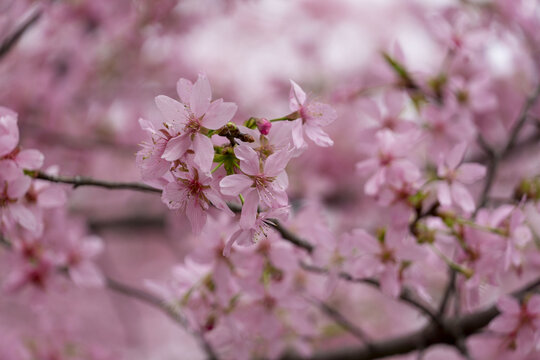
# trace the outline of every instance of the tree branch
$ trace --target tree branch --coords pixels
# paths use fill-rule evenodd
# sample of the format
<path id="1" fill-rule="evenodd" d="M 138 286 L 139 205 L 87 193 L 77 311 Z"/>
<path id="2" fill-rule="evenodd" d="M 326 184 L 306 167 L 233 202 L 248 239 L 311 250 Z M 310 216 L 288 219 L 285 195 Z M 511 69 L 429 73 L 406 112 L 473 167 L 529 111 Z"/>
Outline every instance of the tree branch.
<path id="1" fill-rule="evenodd" d="M 488 166 L 486 178 L 479 202 L 476 210 L 482 207 L 486 204 L 491 188 L 493 185 L 500 160 L 513 149 L 515 145 L 520 132 L 525 124 L 529 111 L 536 102 L 540 94 L 540 84 L 539 84 L 525 102 L 521 110 L 518 118 L 510 133 L 507 143 L 500 153 L 497 154 L 485 141 L 482 137 L 479 137 L 479 144 L 486 152 L 488 156 Z"/>
<path id="2" fill-rule="evenodd" d="M 366 346 L 370 347 L 370 337 L 361 329 L 357 326 L 351 322 L 343 315 L 338 311 L 326 303 L 322 301 L 315 299 L 307 299 L 315 305 L 324 313 L 330 318 L 337 324 L 363 342 Z"/>
<path id="3" fill-rule="evenodd" d="M 0 60 L 9 53 L 9 52 L 16 44 L 20 39 L 24 33 L 38 21 L 42 14 L 42 10 L 37 10 L 25 21 L 9 35 L 0 44 Z"/>
<path id="4" fill-rule="evenodd" d="M 40 171 L 38 172 L 27 172 L 32 176 L 37 179 L 58 183 L 71 184 L 75 188 L 83 186 L 87 186 L 100 187 L 113 190 L 116 189 L 120 189 L 133 190 L 147 192 L 161 193 L 162 190 L 140 183 L 130 182 L 112 182 L 100 180 L 96 180 L 88 177 L 77 176 L 73 177 L 59 176 L 50 175 Z"/>
<path id="5" fill-rule="evenodd" d="M 422 347 L 427 348 L 436 344 L 444 344 L 455 345 L 458 340 L 454 334 L 457 332 L 445 330 L 448 329 L 459 329 L 459 333 L 465 338 L 476 333 L 489 324 L 490 321 L 500 314 L 496 306 L 492 306 L 488 308 L 462 317 L 457 319 L 451 319 L 446 322 L 445 328 L 438 327 L 436 324 L 430 324 L 419 330 L 396 338 L 371 343 L 369 347 L 367 346 L 356 348 L 342 349 L 316 354 L 309 359 L 314 360 L 369 360 L 410 353 Z M 511 294 L 521 300 L 528 292 L 540 285 L 540 278 Z M 285 355 L 281 360 L 298 360 L 303 358 L 295 355 Z"/>
<path id="6" fill-rule="evenodd" d="M 414 307 L 422 313 L 428 316 L 432 321 L 442 327 L 442 324 L 437 316 L 433 311 L 423 304 L 414 299 L 408 289 L 404 288 L 400 294 L 398 298 L 404 302 Z M 340 272 L 339 277 L 343 280 L 351 282 L 360 283 L 368 285 L 373 287 L 380 288 L 380 284 L 377 280 L 368 278 L 356 278 L 345 272 Z M 305 270 L 313 273 L 317 273 L 322 275 L 326 275 L 329 273 L 326 269 L 312 265 L 307 264 L 302 262 L 301 267 Z"/>
<path id="7" fill-rule="evenodd" d="M 187 331 L 196 338 L 206 353 L 208 360 L 217 360 L 218 358 L 211 346 L 206 340 L 202 334 L 192 329 L 189 324 L 186 318 L 172 308 L 168 306 L 160 299 L 151 294 L 119 282 L 110 278 L 106 278 L 106 286 L 111 290 L 118 293 L 140 301 L 152 306 L 160 310 L 176 323 L 183 327 Z"/>

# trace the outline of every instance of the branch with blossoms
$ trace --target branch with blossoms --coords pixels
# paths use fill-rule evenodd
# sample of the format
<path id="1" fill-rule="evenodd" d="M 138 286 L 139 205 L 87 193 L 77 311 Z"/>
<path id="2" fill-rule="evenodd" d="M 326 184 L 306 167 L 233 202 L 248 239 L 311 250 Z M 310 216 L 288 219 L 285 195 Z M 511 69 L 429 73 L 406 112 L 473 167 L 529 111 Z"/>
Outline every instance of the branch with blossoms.
<path id="1" fill-rule="evenodd" d="M 408 225 L 410 231 L 422 241 L 430 242 L 429 237 L 431 236 L 422 225 L 422 220 L 428 217 L 438 215 L 438 206 L 450 206 L 454 200 L 465 211 L 473 211 L 472 200 L 464 196 L 460 183 L 450 184 L 454 187 L 449 186 L 442 181 L 446 178 L 455 177 L 457 171 L 464 170 L 482 175 L 483 171 L 481 167 L 474 165 L 468 165 L 458 166 L 464 156 L 465 148 L 462 144 L 452 150 L 450 157 L 439 164 L 438 175 L 440 178 L 438 202 L 422 213 L 420 208 L 416 206 L 416 215 L 413 222 Z M 222 165 L 227 172 L 231 172 L 231 177 L 236 172 L 235 168 L 242 168 L 242 161 L 251 161 L 250 166 L 254 169 L 249 169 L 248 165 L 241 171 L 245 174 L 239 175 L 247 177 L 244 181 L 242 177 L 234 178 L 245 182 L 252 181 L 255 188 L 260 185 L 259 192 L 270 191 L 264 188 L 265 182 L 269 180 L 256 173 L 259 171 L 264 171 L 264 160 L 259 160 L 259 164 L 248 157 L 252 156 L 248 147 L 241 148 L 243 152 L 236 153 L 236 149 L 232 154 L 229 150 L 224 151 L 222 147 L 217 146 L 214 150 L 218 156 L 216 158 L 222 162 L 214 169 L 219 170 Z M 453 341 L 457 344 L 456 333 L 467 335 L 460 327 L 451 326 L 443 316 L 452 290 L 450 287 L 445 291 L 438 315 L 427 307 L 411 297 L 410 290 L 404 289 L 398 297 L 402 300 L 409 303 L 414 306 L 429 317 L 434 325 L 429 325 L 429 330 L 432 331 L 432 326 L 437 326 L 437 335 L 434 339 L 434 343 L 441 342 L 446 342 L 448 337 L 452 337 Z M 111 183 L 85 178 L 76 177 L 72 178 L 53 176 L 38 172 L 31 172 L 27 171 L 26 173 L 39 179 L 69 184 L 76 186 L 95 186 L 113 189 L 128 189 L 142 191 L 162 192 L 160 189 L 134 183 Z M 283 239 L 287 240 L 292 244 L 307 251 L 309 254 L 318 251 L 312 244 L 304 240 L 282 225 L 278 220 L 266 216 L 259 224 L 259 230 L 266 236 L 264 228 L 270 226 L 277 230 Z M 182 186 L 186 186 L 185 195 L 187 195 L 187 200 L 198 201 L 206 201 L 207 206 L 221 203 L 216 199 L 215 194 L 212 194 L 214 201 L 209 201 L 211 197 L 205 193 L 201 194 L 193 191 L 211 191 L 211 185 L 200 184 L 198 176 L 199 169 L 192 170 L 197 176 L 192 178 L 185 178 L 177 177 L 178 180 L 183 179 Z M 234 147 L 238 145 L 236 138 L 240 141 L 244 140 L 250 143 L 254 142 L 254 136 L 242 133 L 237 126 L 226 124 L 220 128 L 216 129 L 213 133 L 226 137 L 229 142 L 230 146 Z M 456 225 L 461 226 L 465 225 L 478 227 L 482 230 L 489 232 L 497 232 L 496 228 L 483 227 L 469 222 L 466 219 L 456 218 L 451 215 L 445 215 L 444 220 L 449 228 L 453 228 Z M 322 308 L 324 312 L 333 316 L 335 320 L 345 328 L 356 334 L 359 333 L 357 328 L 346 322 L 342 316 L 333 309 L 325 304 Z M 339 272 L 339 278 L 349 281 L 369 284 L 373 286 L 380 287 L 381 285 L 378 281 L 366 278 L 356 278 L 345 272 Z M 243 195 L 240 197 L 244 206 L 239 206 L 232 203 L 226 204 L 222 201 L 221 206 L 222 211 L 227 205 L 227 210 L 231 210 L 242 213 L 240 220 L 245 216 L 244 209 L 246 205 Z M 300 262 L 302 270 L 322 274 L 326 274 L 330 275 L 331 270 Z M 454 279 L 456 272 L 464 274 L 468 276 L 469 273 L 467 269 L 462 267 L 446 259 L 452 271 Z M 293 84 L 291 91 L 291 101 L 298 101 L 294 91 L 301 91 Z M 371 358 L 375 358 L 377 353 L 374 349 L 378 347 L 368 343 Z M 256 219 L 262 217 L 258 202 L 255 202 L 255 208 L 254 208 Z M 189 163 L 178 162 L 175 166 L 184 166 L 183 171 L 189 173 Z M 230 239 L 223 249 L 224 253 L 230 253 L 231 249 Z M 364 237 L 367 241 L 371 241 L 370 235 L 362 232 L 357 235 Z M 169 108 L 165 111 L 181 113 L 181 110 Z M 162 98 L 160 101 L 169 101 L 168 105 L 181 106 L 170 101 Z M 289 115 L 283 118 L 287 120 L 296 116 L 293 111 L 293 116 Z M 197 125 L 187 123 L 190 128 L 197 128 Z M 141 161 L 148 161 L 149 156 L 141 158 Z M 266 127 L 273 122 L 268 122 L 264 121 L 263 123 Z M 252 236 L 256 236 L 257 232 L 248 231 Z M 229 159 L 218 155 L 224 155 L 228 152 Z M 453 286 L 455 279 L 449 282 L 449 286 Z M 463 177 L 463 182 L 469 182 L 468 178 Z M 394 157 L 394 155 L 389 155 L 382 154 L 382 156 Z M 247 121 L 254 123 L 254 117 Z M 162 194 L 165 202 L 166 196 L 164 191 Z M 242 229 L 236 232 L 240 233 L 247 231 Z M 265 131 L 268 136 L 268 131 L 259 129 L 261 133 Z M 372 185 L 366 184 L 366 192 L 369 191 L 367 187 Z M 186 154 L 191 146 L 187 145 Z M 359 167 L 363 169 L 366 165 L 362 164 Z M 234 236 L 230 238 L 236 240 L 238 236 Z M 527 101 L 527 106 L 530 106 L 531 101 Z M 473 179 L 478 178 L 478 175 L 473 175 Z M 225 187 L 232 186 L 225 182 Z M 167 130 L 174 126 L 166 126 Z M 152 129 L 151 134 L 157 133 Z M 266 135 L 260 134 L 262 139 Z M 250 170 L 253 175 L 248 175 Z M 247 229 L 252 225 L 247 224 Z M 184 109 L 189 108 L 185 104 Z M 153 141 L 156 145 L 159 141 Z M 257 167 L 263 167 L 257 171 Z M 182 206 L 188 206 L 187 202 Z M 211 168 L 207 166 L 207 171 Z M 156 168 L 152 168 L 152 173 Z M 387 234 L 382 234 L 385 238 Z M 188 154 L 195 154 L 195 150 L 194 152 Z M 282 156 L 283 153 L 277 153 Z M 175 187 L 179 185 L 176 182 Z M 386 291 L 395 291 L 386 289 Z M 272 194 L 267 197 L 271 198 Z M 387 136 L 391 134 L 386 133 Z M 179 160 L 172 160 L 175 162 Z M 233 195 L 239 195 L 235 193 Z"/>
<path id="2" fill-rule="evenodd" d="M 210 359 L 299 358 L 328 359 L 371 359 L 424 351 L 439 343 L 453 346 L 463 358 L 476 358 L 480 350 L 473 340 L 483 336 L 494 343 L 481 358 L 524 359 L 540 357 L 540 300 L 538 279 L 507 296 L 505 283 L 539 277 L 540 176 L 526 175 L 498 205 L 489 202 L 504 158 L 521 143 L 535 142 L 539 134 L 526 123 L 536 115 L 540 92 L 535 30 L 540 23 L 516 5 L 506 15 L 500 1 L 490 9 L 455 8 L 437 18 L 432 33 L 442 51 L 441 64 L 431 71 L 414 68 L 398 45 L 382 54 L 386 71 L 376 72 L 366 80 L 374 91 L 353 91 L 335 108 L 308 95 L 297 82 L 291 81 L 287 109 L 277 109 L 278 117 L 238 117 L 237 104 L 214 98 L 208 77 L 201 73 L 194 82 L 183 78 L 176 83 L 176 99 L 163 95 L 154 98 L 159 117 L 138 120 L 148 138 L 135 158 L 144 183 L 102 181 L 93 178 L 60 176 L 58 167 L 43 168 L 42 152 L 20 148 L 16 113 L 0 107 L 0 230 L 10 271 L 1 285 L 7 293 L 53 290 L 55 282 L 67 280 L 77 286 L 110 289 L 158 308 L 192 334 Z M 104 243 L 66 213 L 67 185 L 154 192 L 174 215 L 187 217 L 196 244 L 165 281 L 145 281 L 145 291 L 105 278 L 96 262 Z M 316 194 L 320 175 L 342 186 L 350 176 L 345 165 L 356 173 L 354 187 L 360 201 L 346 209 L 327 209 L 319 199 L 292 206 L 289 176 L 299 186 L 298 194 Z M 351 317 L 365 310 L 385 309 L 395 315 L 391 326 L 397 328 L 401 305 L 409 305 L 419 316 L 417 330 L 392 339 L 377 335 L 368 317 Z M 495 76 L 486 41 L 478 41 L 478 34 L 503 42 L 519 56 L 520 72 Z M 347 141 L 334 137 L 333 126 L 343 126 L 355 148 L 346 150 L 342 164 L 329 155 Z M 325 352 L 326 341 L 348 337 L 362 346 Z M 320 169 L 305 178 L 300 176 L 315 158 Z M 361 296 L 370 296 L 374 309 L 358 305 Z M 85 33 L 97 31 L 92 18 Z M 505 132 L 492 131 L 496 121 Z M 513 81 L 526 78 L 530 82 L 516 85 Z M 355 113 L 361 121 L 345 121 Z"/>

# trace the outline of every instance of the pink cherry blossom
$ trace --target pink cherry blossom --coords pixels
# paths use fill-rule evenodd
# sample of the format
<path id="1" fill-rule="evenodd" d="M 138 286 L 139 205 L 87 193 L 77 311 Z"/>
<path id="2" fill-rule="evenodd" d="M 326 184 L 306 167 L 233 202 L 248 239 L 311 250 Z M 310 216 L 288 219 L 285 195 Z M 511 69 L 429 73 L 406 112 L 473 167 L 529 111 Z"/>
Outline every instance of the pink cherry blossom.
<path id="1" fill-rule="evenodd" d="M 193 168 L 187 172 L 183 171 L 175 171 L 173 174 L 175 180 L 165 186 L 162 196 L 162 200 L 169 208 L 180 211 L 186 214 L 191 223 L 193 232 L 199 234 L 202 230 L 206 222 L 208 209 L 212 205 L 232 215 L 232 213 L 218 191 L 216 180 L 209 176 L 205 173 Z"/>
<path id="2" fill-rule="evenodd" d="M 16 147 L 19 141 L 19 133 L 17 123 L 17 114 L 9 109 L 0 106 L 0 158 L 1 158 L 11 153 Z"/>
<path id="3" fill-rule="evenodd" d="M 303 136 L 303 131 L 313 141 L 320 146 L 327 147 L 333 145 L 333 142 L 327 134 L 322 129 L 322 127 L 329 125 L 337 118 L 337 113 L 331 106 L 318 102 L 308 101 L 305 93 L 298 84 L 291 80 L 291 88 L 289 98 L 289 104 L 291 111 L 298 112 L 299 120 L 295 120 L 293 131 L 293 140 L 296 148 L 301 148 L 305 146 L 305 142 Z"/>
<path id="4" fill-rule="evenodd" d="M 257 210 L 260 201 L 264 206 L 272 208 L 279 208 L 287 205 L 288 201 L 287 195 L 285 191 L 288 185 L 288 179 L 285 169 L 290 157 L 289 152 L 285 149 L 276 152 L 271 155 L 263 162 L 255 151 L 247 145 L 240 145 L 235 148 L 235 155 L 240 161 L 240 166 L 241 174 L 230 175 L 222 179 L 220 183 L 221 191 L 224 195 L 233 196 L 244 195 L 245 201 L 242 208 L 242 212 L 240 222 L 240 226 L 245 229 L 250 229 L 255 226 Z"/>
<path id="5" fill-rule="evenodd" d="M 174 161 L 180 159 L 190 147 L 195 154 L 194 161 L 202 171 L 210 171 L 214 153 L 211 139 L 200 131 L 206 129 L 215 130 L 223 126 L 232 119 L 237 109 L 236 104 L 224 102 L 220 99 L 211 102 L 211 90 L 209 82 L 205 75 L 200 75 L 194 85 L 189 80 L 180 79 L 178 83 L 178 94 L 182 103 L 163 95 L 156 97 L 156 104 L 168 124 L 169 139 L 161 157 L 168 161 Z"/>
<path id="6" fill-rule="evenodd" d="M 414 145 L 415 141 L 417 137 L 415 132 L 400 135 L 396 134 L 389 130 L 385 129 L 377 132 L 376 136 L 377 144 L 366 149 L 369 155 L 368 158 L 356 164 L 357 173 L 361 176 L 370 176 L 364 187 L 365 193 L 369 195 L 375 195 L 384 184 L 402 180 L 406 182 L 412 182 L 417 181 L 420 175 L 416 165 L 406 158 L 408 153 Z"/>
<path id="7" fill-rule="evenodd" d="M 467 143 L 460 143 L 453 148 L 445 158 L 441 158 L 438 164 L 437 172 L 439 177 L 444 180 L 437 183 L 437 196 L 441 205 L 446 206 L 450 206 L 453 204 L 459 205 L 463 211 L 470 213 L 475 209 L 474 200 L 465 186 L 473 183 L 483 178 L 486 172 L 486 168 L 482 165 L 475 163 L 462 163 L 467 147 Z"/>
<path id="8" fill-rule="evenodd" d="M 540 295 L 533 295 L 522 303 L 521 305 L 517 299 L 506 296 L 501 297 L 497 303 L 497 306 L 502 313 L 489 324 L 489 329 L 501 336 L 506 347 L 513 348 L 523 356 L 531 352 L 536 344 L 540 336 Z"/>

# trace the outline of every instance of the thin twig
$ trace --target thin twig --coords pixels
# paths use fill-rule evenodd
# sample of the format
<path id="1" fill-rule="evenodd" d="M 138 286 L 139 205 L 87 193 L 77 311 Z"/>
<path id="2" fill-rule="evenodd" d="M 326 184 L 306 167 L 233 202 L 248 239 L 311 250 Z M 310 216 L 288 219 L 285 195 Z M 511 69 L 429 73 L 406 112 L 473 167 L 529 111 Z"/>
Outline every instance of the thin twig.
<path id="1" fill-rule="evenodd" d="M 495 179 L 500 159 L 510 152 L 514 147 L 521 131 L 526 122 L 529 111 L 536 102 L 540 94 L 540 83 L 535 89 L 535 90 L 526 100 L 521 110 L 518 118 L 510 133 L 508 140 L 501 152 L 497 154 L 487 143 L 482 137 L 478 138 L 480 146 L 486 151 L 488 158 L 487 173 L 479 202 L 475 212 L 486 204 L 490 191 Z"/>
<path id="2" fill-rule="evenodd" d="M 42 14 L 42 10 L 37 10 L 25 21 L 18 26 L 20 27 L 17 28 L 0 43 L 0 59 L 7 55 L 11 49 L 15 46 L 25 32 L 31 27 L 38 21 Z"/>
<path id="3" fill-rule="evenodd" d="M 443 297 L 440 304 L 438 312 L 438 318 L 443 317 L 445 313 L 449 303 L 451 297 L 455 290 L 456 282 L 456 271 L 453 269 L 449 269 L 449 278 L 448 283 L 444 292 Z"/>
<path id="4" fill-rule="evenodd" d="M 428 307 L 414 299 L 408 289 L 404 288 L 399 295 L 399 299 L 408 304 L 414 307 L 421 312 L 428 316 L 432 321 L 440 326 L 443 326 L 436 314 Z M 345 272 L 340 272 L 339 275 L 340 278 L 346 281 L 365 284 L 373 287 L 380 288 L 380 284 L 377 280 L 369 278 L 356 278 Z M 319 274 L 324 275 L 328 274 L 328 270 L 320 267 L 308 264 L 302 262 L 301 267 L 305 270 L 310 272 Z"/>
<path id="5" fill-rule="evenodd" d="M 371 339 L 363 330 L 356 325 L 351 322 L 343 315 L 340 312 L 324 302 L 316 299 L 307 299 L 316 306 L 337 324 L 363 342 L 366 346 L 370 346 Z"/>
<path id="6" fill-rule="evenodd" d="M 269 219 L 265 222 L 271 226 L 279 232 L 282 238 L 288 241 L 294 245 L 303 249 L 310 253 L 312 253 L 314 249 L 313 245 L 307 241 L 299 237 L 287 228 L 282 225 L 277 219 Z"/>
<path id="7" fill-rule="evenodd" d="M 160 299 L 151 294 L 119 282 L 110 278 L 106 278 L 106 285 L 109 289 L 118 293 L 138 300 L 159 309 L 175 322 L 181 326 L 192 335 L 196 338 L 206 353 L 208 360 L 217 360 L 218 358 L 211 346 L 200 332 L 193 330 L 190 326 L 188 320 L 179 313 L 173 308 L 167 305 Z"/>
<path id="8" fill-rule="evenodd" d="M 71 177 L 50 175 L 40 171 L 41 172 L 30 173 L 34 178 L 51 182 L 69 184 L 73 185 L 75 188 L 83 186 L 99 187 L 113 190 L 118 189 L 134 190 L 138 191 L 160 193 L 163 191 L 161 190 L 141 183 L 129 182 L 113 182 L 93 179 L 93 178 L 79 176 Z"/>

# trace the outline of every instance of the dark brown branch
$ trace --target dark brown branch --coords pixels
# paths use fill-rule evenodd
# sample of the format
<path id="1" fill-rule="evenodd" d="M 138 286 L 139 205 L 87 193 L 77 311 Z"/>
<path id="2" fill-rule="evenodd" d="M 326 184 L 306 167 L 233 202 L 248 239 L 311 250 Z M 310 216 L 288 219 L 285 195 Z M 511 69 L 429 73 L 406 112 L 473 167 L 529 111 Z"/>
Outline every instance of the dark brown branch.
<path id="1" fill-rule="evenodd" d="M 27 172 L 36 179 L 46 180 L 51 182 L 69 184 L 73 185 L 75 188 L 83 186 L 87 186 L 100 187 L 113 190 L 114 189 L 120 189 L 133 190 L 147 192 L 161 193 L 162 190 L 140 183 L 130 182 L 113 182 L 91 179 L 93 178 L 79 176 L 71 177 L 50 175 L 40 171 L 41 172 Z"/>
<path id="2" fill-rule="evenodd" d="M 449 278 L 448 283 L 444 292 L 443 297 L 440 304 L 438 312 L 438 317 L 443 317 L 450 301 L 450 299 L 455 290 L 456 286 L 456 271 L 452 269 L 449 269 Z"/>
<path id="3" fill-rule="evenodd" d="M 445 329 L 459 329 L 459 333 L 465 338 L 476 333 L 489 324 L 489 322 L 500 313 L 495 305 L 486 309 L 459 318 L 447 320 L 444 328 L 439 327 L 435 324 L 430 324 L 419 330 L 396 338 L 371 343 L 371 345 L 358 348 L 341 349 L 333 351 L 324 352 L 314 355 L 309 359 L 314 360 L 369 360 L 410 353 L 420 348 L 427 348 L 433 345 L 442 344 L 457 345 L 456 342 L 460 340 L 454 335 L 456 331 L 449 331 Z M 520 290 L 516 291 L 511 295 L 521 299 L 529 292 L 540 285 L 540 279 L 537 279 Z M 281 360 L 297 360 L 302 358 L 295 355 L 286 355 Z"/>
<path id="4" fill-rule="evenodd" d="M 25 32 L 37 22 L 43 13 L 39 10 L 33 13 L 32 15 L 10 34 L 0 44 L 0 59 L 7 55 L 11 49 L 15 46 Z"/>
<path id="5" fill-rule="evenodd" d="M 131 230 L 136 229 L 164 229 L 166 225 L 165 216 L 131 216 L 127 217 L 108 219 L 88 219 L 88 225 L 91 231 L 96 232 L 114 229 L 127 229 Z"/>
<path id="6" fill-rule="evenodd" d="M 307 241 L 299 237 L 287 228 L 282 225 L 277 219 L 270 219 L 265 222 L 271 226 L 279 232 L 282 238 L 288 241 L 294 245 L 307 251 L 307 252 L 312 253 L 314 249 L 313 245 Z"/>

